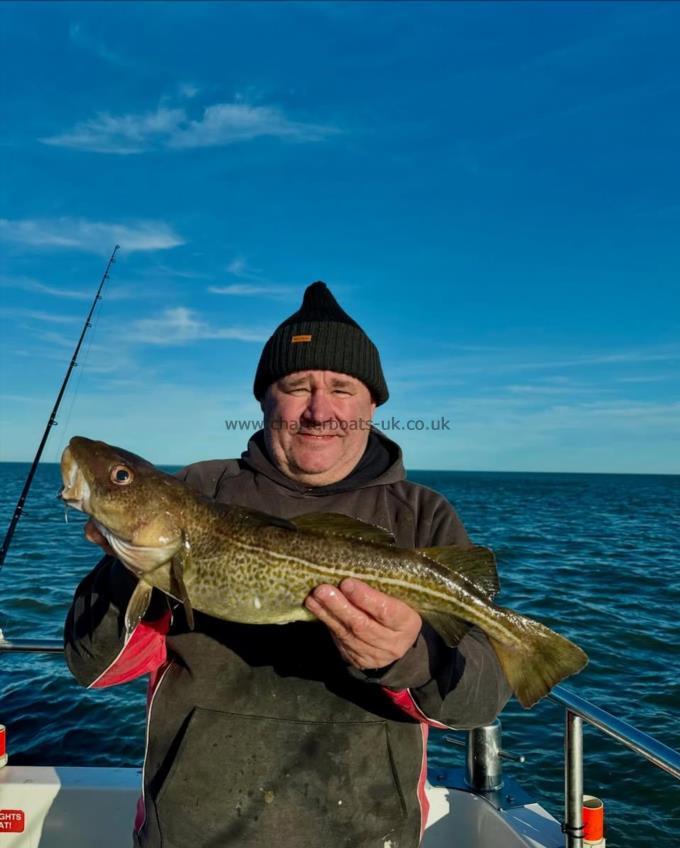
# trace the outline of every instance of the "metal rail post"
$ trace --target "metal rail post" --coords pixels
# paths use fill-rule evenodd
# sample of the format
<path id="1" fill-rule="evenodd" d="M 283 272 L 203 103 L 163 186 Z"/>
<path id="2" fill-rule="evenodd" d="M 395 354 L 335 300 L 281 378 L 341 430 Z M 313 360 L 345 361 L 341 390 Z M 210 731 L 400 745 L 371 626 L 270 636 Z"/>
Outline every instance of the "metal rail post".
<path id="1" fill-rule="evenodd" d="M 488 792 L 500 790 L 503 784 L 501 757 L 501 722 L 496 718 L 491 724 L 474 728 L 468 731 L 466 750 L 466 782 L 474 791 Z"/>
<path id="2" fill-rule="evenodd" d="M 565 716 L 565 820 L 563 827 L 565 834 L 565 848 L 583 848 L 583 747 L 582 720 L 580 716 L 567 709 Z"/>

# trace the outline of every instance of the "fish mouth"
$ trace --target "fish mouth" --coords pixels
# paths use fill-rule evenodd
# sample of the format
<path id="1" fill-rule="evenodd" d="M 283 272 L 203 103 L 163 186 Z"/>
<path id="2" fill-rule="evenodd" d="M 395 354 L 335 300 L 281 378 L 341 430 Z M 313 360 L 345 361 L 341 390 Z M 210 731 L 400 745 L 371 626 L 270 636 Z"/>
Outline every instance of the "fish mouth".
<path id="1" fill-rule="evenodd" d="M 88 482 L 68 446 L 62 455 L 61 468 L 63 486 L 58 496 L 65 504 L 83 512 L 89 512 L 91 491 Z"/>

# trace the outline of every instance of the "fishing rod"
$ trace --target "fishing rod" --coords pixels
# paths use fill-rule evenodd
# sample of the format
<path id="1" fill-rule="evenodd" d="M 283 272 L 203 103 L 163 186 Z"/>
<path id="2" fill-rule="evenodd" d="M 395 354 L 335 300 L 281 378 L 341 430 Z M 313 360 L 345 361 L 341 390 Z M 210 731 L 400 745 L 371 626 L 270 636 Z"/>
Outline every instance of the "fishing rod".
<path id="1" fill-rule="evenodd" d="M 78 341 L 40 443 L 4 539 L 0 553 L 0 569 L 3 564 L 17 525 L 23 511 L 24 504 L 27 497 L 51 428 L 57 423 L 56 416 L 72 371 L 77 364 L 78 355 L 87 331 L 92 325 L 91 320 L 98 301 L 100 300 L 103 287 L 109 275 L 109 271 L 115 260 L 119 245 L 115 246 L 100 282 L 97 292 L 85 321 Z"/>

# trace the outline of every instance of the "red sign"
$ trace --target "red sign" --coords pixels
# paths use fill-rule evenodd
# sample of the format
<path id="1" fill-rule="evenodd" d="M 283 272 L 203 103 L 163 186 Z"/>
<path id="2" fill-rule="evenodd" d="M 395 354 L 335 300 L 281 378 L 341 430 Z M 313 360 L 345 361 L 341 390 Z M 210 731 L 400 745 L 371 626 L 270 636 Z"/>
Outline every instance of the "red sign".
<path id="1" fill-rule="evenodd" d="M 23 810 L 0 809 L 0 834 L 5 833 L 20 833 L 24 831 L 25 825 L 25 814 Z"/>

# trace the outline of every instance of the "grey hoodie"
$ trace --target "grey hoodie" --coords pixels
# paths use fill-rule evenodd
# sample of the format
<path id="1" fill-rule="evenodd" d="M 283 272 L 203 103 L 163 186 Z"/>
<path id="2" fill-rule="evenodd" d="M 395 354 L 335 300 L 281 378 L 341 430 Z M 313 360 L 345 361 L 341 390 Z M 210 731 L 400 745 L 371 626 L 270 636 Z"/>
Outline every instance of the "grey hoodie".
<path id="1" fill-rule="evenodd" d="M 134 838 L 139 848 L 260 848 L 275 844 L 285 848 L 385 848 L 414 848 L 419 844 L 426 815 L 424 788 L 427 726 L 467 728 L 492 721 L 511 694 L 487 639 L 473 627 L 455 650 L 447 648 L 426 624 L 411 651 L 389 668 L 365 674 L 344 664 L 326 628 L 319 623 L 295 623 L 282 626 L 242 625 L 196 613 L 196 629 L 188 630 L 182 609 L 159 594 L 130 642 L 124 646 L 123 615 L 136 580 L 118 561 L 106 556 L 78 588 L 65 627 L 66 658 L 72 671 L 82 685 L 101 686 L 121 682 L 145 671 L 152 671 L 143 793 Z M 241 459 L 200 462 L 184 469 L 177 475 L 199 491 L 224 503 L 236 503 L 287 518 L 313 512 L 338 512 L 390 529 L 399 545 L 413 547 L 470 543 L 465 530 L 448 502 L 436 492 L 406 481 L 399 446 L 374 432 L 364 459 L 346 480 L 329 487 L 309 488 L 288 479 L 268 460 L 261 433 L 252 438 Z"/>

